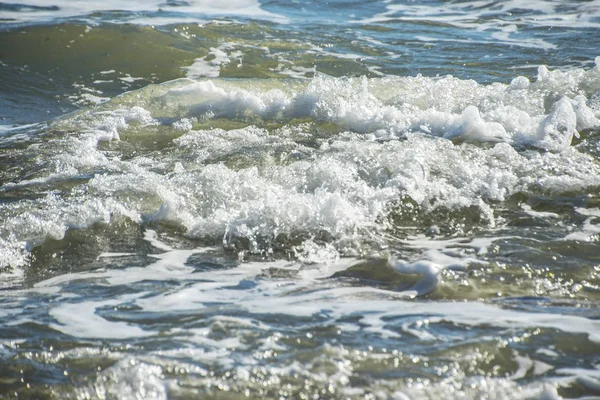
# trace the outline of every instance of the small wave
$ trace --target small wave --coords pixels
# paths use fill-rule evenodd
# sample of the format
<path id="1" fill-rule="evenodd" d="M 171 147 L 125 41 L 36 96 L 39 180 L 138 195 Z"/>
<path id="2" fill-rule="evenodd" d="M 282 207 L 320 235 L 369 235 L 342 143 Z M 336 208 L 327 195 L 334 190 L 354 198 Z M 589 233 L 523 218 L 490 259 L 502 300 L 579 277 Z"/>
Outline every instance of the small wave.
<path id="1" fill-rule="evenodd" d="M 48 237 L 61 239 L 66 231 L 125 218 L 140 224 L 169 222 L 181 227 L 187 236 L 221 242 L 225 247 L 253 252 L 275 251 L 290 252 L 308 239 L 333 244 L 340 254 L 357 255 L 368 250 L 371 239 L 403 225 L 406 215 L 424 229 L 431 224 L 428 214 L 449 211 L 439 222 L 451 225 L 454 218 L 464 218 L 465 210 L 475 209 L 474 226 L 492 227 L 501 222 L 494 210 L 517 193 L 535 194 L 577 192 L 600 185 L 600 174 L 595 159 L 571 145 L 578 132 L 599 127 L 600 112 L 591 101 L 600 89 L 600 70 L 598 66 L 589 70 L 551 71 L 541 66 L 536 82 L 519 76 L 510 84 L 483 85 L 449 76 L 438 78 L 334 78 L 321 75 L 310 81 L 179 80 L 125 94 L 95 108 L 60 119 L 50 127 L 43 143 L 33 144 L 22 155 L 37 161 L 36 172 L 3 184 L 0 190 L 7 192 L 46 187 L 51 193 L 38 199 L 2 204 L 2 236 L 11 265 Z"/>

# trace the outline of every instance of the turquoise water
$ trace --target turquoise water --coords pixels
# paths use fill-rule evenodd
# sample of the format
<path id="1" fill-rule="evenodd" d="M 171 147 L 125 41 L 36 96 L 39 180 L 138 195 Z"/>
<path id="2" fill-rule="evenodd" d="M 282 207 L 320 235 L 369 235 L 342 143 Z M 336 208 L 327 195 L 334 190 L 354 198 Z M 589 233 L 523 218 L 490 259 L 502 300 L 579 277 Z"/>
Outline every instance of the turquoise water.
<path id="1" fill-rule="evenodd" d="M 0 3 L 0 398 L 188 399 L 287 398 L 293 399 L 590 398 L 600 395 L 600 279 L 599 224 L 600 52 L 600 1 L 305 2 L 203 1 L 171 2 L 80 2 L 33 0 L 27 3 Z"/>

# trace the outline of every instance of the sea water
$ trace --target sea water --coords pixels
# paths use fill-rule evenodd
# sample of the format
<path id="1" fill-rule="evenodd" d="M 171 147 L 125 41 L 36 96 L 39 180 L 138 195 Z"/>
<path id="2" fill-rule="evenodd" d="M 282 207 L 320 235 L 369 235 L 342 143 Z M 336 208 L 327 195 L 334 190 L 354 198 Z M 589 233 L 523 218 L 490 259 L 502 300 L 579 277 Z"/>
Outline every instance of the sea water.
<path id="1" fill-rule="evenodd" d="M 0 4 L 0 398 L 113 399 L 411 399 L 456 398 L 526 399 L 595 398 L 600 389 L 600 1 L 268 1 L 107 1 L 34 0 Z"/>

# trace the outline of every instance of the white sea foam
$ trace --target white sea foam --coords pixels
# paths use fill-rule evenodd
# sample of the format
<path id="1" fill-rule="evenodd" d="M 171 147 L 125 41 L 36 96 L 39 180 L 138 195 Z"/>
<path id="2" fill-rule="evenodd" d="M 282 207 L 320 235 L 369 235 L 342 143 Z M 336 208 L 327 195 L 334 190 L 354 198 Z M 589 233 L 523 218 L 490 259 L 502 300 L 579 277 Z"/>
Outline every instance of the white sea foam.
<path id="1" fill-rule="evenodd" d="M 98 315 L 97 310 L 104 306 L 115 304 L 111 301 L 102 301 L 102 302 L 70 303 L 64 303 L 50 310 L 50 315 L 59 322 L 60 325 L 54 325 L 54 328 L 59 330 L 66 334 L 76 337 L 98 337 L 99 332 L 105 332 L 101 335 L 107 339 L 121 339 L 135 337 L 142 337 L 151 335 L 156 333 L 145 331 L 136 326 L 127 323 L 110 321 Z M 85 320 L 85 325 L 80 322 Z"/>
<path id="2" fill-rule="evenodd" d="M 133 77 L 128 74 L 124 77 L 119 77 L 118 79 L 120 80 L 128 83 L 132 83 L 139 80 L 144 80 L 147 78 L 139 77 Z"/>
<path id="3" fill-rule="evenodd" d="M 526 204 L 522 204 L 521 207 L 528 215 L 532 216 L 532 217 L 545 219 L 546 218 L 558 218 L 559 216 L 557 213 L 549 212 L 534 211 L 531 206 L 530 206 Z"/>
<path id="4" fill-rule="evenodd" d="M 230 44 L 223 44 L 218 47 L 209 49 L 209 55 L 196 59 L 192 65 L 184 68 L 187 70 L 186 75 L 189 78 L 212 77 L 218 77 L 220 74 L 221 65 L 230 63 L 230 58 L 227 52 L 233 48 Z"/>
<path id="5" fill-rule="evenodd" d="M 395 390 L 386 383 L 375 382 L 371 387 L 357 387 L 350 384 L 350 380 L 356 373 L 351 362 L 352 353 L 340 346 L 324 346 L 325 353 L 313 360 L 314 366 L 325 364 L 329 366 L 329 373 L 312 372 L 310 368 L 295 360 L 289 367 L 264 367 L 258 370 L 265 381 L 260 383 L 264 390 L 274 387 L 280 387 L 280 393 L 290 393 L 293 388 L 282 384 L 286 378 L 302 376 L 308 384 L 312 383 L 327 388 L 328 394 L 334 398 L 341 396 L 346 399 L 362 399 L 375 392 L 379 398 L 385 398 L 397 400 L 414 400 L 457 397 L 466 398 L 479 398 L 485 396 L 493 398 L 532 399 L 562 399 L 557 392 L 557 384 L 552 382 L 540 383 L 519 384 L 508 378 L 496 378 L 477 376 L 466 378 L 460 384 L 451 380 L 436 382 L 418 380 L 408 385 L 398 384 Z M 76 389 L 82 398 L 97 396 L 103 398 L 117 397 L 127 399 L 147 398 L 152 399 L 165 399 L 184 390 L 183 385 L 170 382 L 164 374 L 169 367 L 161 367 L 159 359 L 148 357 L 142 359 L 128 358 L 103 371 L 89 386 Z M 181 370 L 225 392 L 233 391 L 228 381 L 213 377 L 197 366 L 182 363 Z M 256 372 L 258 367 L 248 366 L 231 368 L 230 373 L 235 376 L 237 385 L 249 385 L 256 381 Z M 194 358 L 196 352 L 190 349 L 184 355 Z M 387 357 L 380 357 L 378 361 L 385 361 Z M 252 396 L 248 389 L 245 394 Z"/>
<path id="6" fill-rule="evenodd" d="M 81 398 L 88 398 L 92 397 L 105 398 L 110 398 L 117 397 L 124 400 L 146 399 L 151 400 L 166 400 L 169 398 L 168 393 L 168 385 L 164 377 L 164 370 L 159 366 L 139 361 L 134 358 L 127 358 L 106 369 L 97 377 L 96 381 L 92 383 L 87 387 L 78 388 L 77 392 Z"/>
<path id="7" fill-rule="evenodd" d="M 438 274 L 441 270 L 442 266 L 436 263 L 429 261 L 423 260 L 412 263 L 409 263 L 405 261 L 392 258 L 388 262 L 391 267 L 398 272 L 404 274 L 418 274 L 420 277 L 419 281 L 407 292 L 408 295 L 415 296 L 422 295 L 430 292 L 436 288 L 438 283 Z"/>
<path id="8" fill-rule="evenodd" d="M 519 28 L 523 26 L 545 27 L 552 28 L 577 26 L 583 28 L 600 28 L 600 8 L 597 1 L 586 2 L 570 1 L 555 2 L 550 0 L 533 0 L 526 3 L 517 0 L 500 2 L 472 0 L 454 3 L 443 2 L 422 4 L 391 1 L 387 3 L 385 12 L 356 21 L 362 23 L 383 23 L 391 21 L 403 21 L 436 23 L 453 25 L 453 27 L 487 33 L 481 43 L 491 42 L 524 47 L 552 49 L 555 45 L 542 39 L 519 35 Z M 417 40 L 430 41 L 446 41 L 465 42 L 460 38 L 456 39 L 444 37 L 437 38 L 418 36 Z"/>
<path id="9" fill-rule="evenodd" d="M 262 9 L 259 2 L 252 0 L 236 0 L 225 2 L 217 0 L 191 0 L 174 4 L 168 2 L 158 1 L 128 0 L 115 2 L 107 1 L 101 3 L 91 2 L 77 2 L 61 0 L 31 0 L 17 11 L 9 10 L 3 10 L 3 18 L 18 23 L 36 23 L 76 17 L 87 19 L 93 12 L 106 12 L 123 11 L 132 13 L 131 18 L 126 18 L 128 23 L 150 24 L 154 25 L 203 21 L 206 16 L 240 16 L 287 23 L 287 17 L 269 12 Z M 175 18 L 161 15 L 160 11 L 183 13 L 184 16 L 179 15 Z M 157 13 L 157 18 L 149 18 L 143 13 Z M 97 21 L 88 19 L 87 24 L 93 24 Z M 108 16 L 106 20 L 110 21 L 112 17 Z"/>
<path id="10" fill-rule="evenodd" d="M 600 236 L 600 224 L 597 223 L 600 216 L 600 210 L 597 208 L 592 209 L 576 208 L 575 211 L 581 215 L 588 216 L 581 227 L 581 228 L 570 233 L 564 237 L 564 240 L 574 240 L 586 242 L 594 242 L 598 240 Z"/>
<path id="11" fill-rule="evenodd" d="M 483 85 L 450 77 L 424 78 L 341 79 L 320 76 L 307 83 L 256 82 L 208 80 L 196 82 L 183 80 L 137 92 L 145 107 L 110 105 L 58 121 L 57 126 L 76 130 L 82 133 L 58 138 L 42 148 L 35 144 L 28 149 L 33 155 L 43 151 L 46 174 L 3 185 L 2 190 L 64 181 L 99 170 L 82 190 L 76 190 L 67 198 L 51 194 L 32 203 L 26 212 L 18 212 L 2 223 L 3 259 L 10 265 L 21 265 L 28 250 L 48 237 L 61 239 L 68 228 L 82 228 L 122 216 L 141 223 L 168 219 L 184 227 L 190 236 L 222 237 L 227 247 L 241 237 L 250 239 L 250 251 L 266 250 L 261 241 L 298 233 L 326 232 L 333 240 L 329 257 L 360 253 L 361 244 L 374 233 L 387 228 L 385 217 L 396 200 L 408 197 L 424 210 L 478 208 L 484 222 L 492 226 L 496 223 L 492 202 L 501 202 L 519 191 L 559 192 L 582 189 L 599 183 L 598 167 L 593 159 L 576 151 L 569 143 L 578 130 L 599 127 L 600 111 L 588 106 L 588 99 L 600 89 L 600 68 L 588 70 L 550 71 L 542 67 L 535 83 L 519 77 L 509 85 Z M 99 142 L 118 140 L 123 132 L 141 136 L 146 128 L 159 129 L 163 117 L 178 116 L 172 127 L 185 133 L 172 141 L 175 152 L 122 160 L 99 149 Z M 315 146 L 299 145 L 296 138 L 306 136 L 304 125 L 289 126 L 271 131 L 253 126 L 230 130 L 215 129 L 193 130 L 194 122 L 220 118 L 242 120 L 256 116 L 277 122 L 306 117 L 318 123 L 333 123 L 344 131 Z M 233 168 L 224 163 L 233 154 L 259 154 L 251 163 Z M 521 145 L 540 147 L 549 152 L 519 151 Z M 548 110 L 545 105 L 550 97 L 555 102 Z M 299 257 L 304 253 L 301 246 L 296 250 Z M 464 140 L 475 145 L 460 145 Z"/>
<path id="12" fill-rule="evenodd" d="M 11 138 L 14 134 L 13 131 L 21 130 L 25 130 L 29 128 L 35 127 L 37 124 L 27 124 L 21 125 L 23 124 L 10 125 L 0 124 L 0 138 L 1 140 L 3 135 L 11 134 Z"/>
<path id="13" fill-rule="evenodd" d="M 373 80 L 336 80 L 325 77 L 317 78 L 303 91 L 291 96 L 277 90 L 258 92 L 226 87 L 207 81 L 172 89 L 167 96 L 192 105 L 192 110 L 199 114 L 209 111 L 219 117 L 233 117 L 250 113 L 266 118 L 281 116 L 296 117 L 307 117 L 334 122 L 345 128 L 359 132 L 376 132 L 383 130 L 402 137 L 408 131 L 421 131 L 445 138 L 482 141 L 501 141 L 530 144 L 558 152 L 569 146 L 577 131 L 600 125 L 598 112 L 588 106 L 587 99 L 598 90 L 600 79 L 598 67 L 586 72 L 579 70 L 567 74 L 560 71 L 549 71 L 541 66 L 537 81 L 532 84 L 524 78 L 515 79 L 511 85 L 481 86 L 472 81 L 463 81 L 452 78 L 432 79 L 423 77 Z M 564 95 L 555 101 L 552 110 L 545 110 L 546 97 Z M 218 74 L 203 67 L 200 74 Z M 222 64 L 220 58 L 215 66 Z M 390 93 L 394 89 L 398 92 Z"/>
<path id="14" fill-rule="evenodd" d="M 430 325 L 449 320 L 457 324 L 475 327 L 485 325 L 505 329 L 542 328 L 557 329 L 565 332 L 586 334 L 591 341 L 600 342 L 600 322 L 591 319 L 575 316 L 514 311 L 483 303 L 413 302 L 402 300 L 416 291 L 396 292 L 366 287 L 337 287 L 329 285 L 325 278 L 358 262 L 358 259 L 339 263 L 314 265 L 282 261 L 240 263 L 236 268 L 220 270 L 217 276 L 213 271 L 202 272 L 184 264 L 190 256 L 212 258 L 216 250 L 198 248 L 187 250 L 170 250 L 157 256 L 158 260 L 144 268 L 136 267 L 114 270 L 68 274 L 37 283 L 31 291 L 58 295 L 62 299 L 49 311 L 55 322 L 52 328 L 73 336 L 87 338 L 113 338 L 142 337 L 159 333 L 141 329 L 132 322 L 114 322 L 103 318 L 101 310 L 114 308 L 122 304 L 135 305 L 145 312 L 156 313 L 170 313 L 201 309 L 216 303 L 233 306 L 256 315 L 273 314 L 288 315 L 298 317 L 322 314 L 326 310 L 327 317 L 332 324 L 350 314 L 360 314 L 363 328 L 386 337 L 394 333 L 388 330 L 386 322 L 400 316 L 426 316 Z M 109 299 L 80 301 L 85 294 L 60 291 L 48 292 L 47 288 L 59 288 L 71 282 L 84 280 L 102 286 L 115 287 L 121 285 L 131 286 L 141 282 L 173 280 L 187 283 L 175 290 L 162 293 L 149 293 L 144 291 L 113 296 Z M 262 272 L 274 268 L 299 271 L 292 278 L 260 279 Z M 428 286 L 434 275 L 428 263 L 424 286 Z M 196 340 L 208 343 L 203 332 L 199 330 Z M 412 273 L 419 269 L 402 267 L 399 272 Z M 165 246 L 158 239 L 152 239 L 153 243 Z M 430 336 L 428 340 L 444 340 Z M 83 326 L 79 321 L 87 321 Z"/>
<path id="15" fill-rule="evenodd" d="M 16 304 L 32 296 L 39 300 L 51 296 L 47 304 L 52 328 L 58 332 L 87 340 L 169 340 L 180 345 L 125 358 L 115 350 L 109 354 L 118 362 L 98 373 L 97 379 L 76 389 L 82 395 L 95 393 L 99 396 L 126 398 L 165 398 L 180 386 L 175 384 L 171 370 L 176 367 L 185 376 L 217 384 L 218 377 L 209 371 L 230 371 L 242 385 L 251 383 L 255 368 L 261 368 L 259 353 L 285 352 L 288 344 L 279 343 L 278 321 L 286 317 L 303 318 L 303 329 L 331 327 L 341 334 L 365 335 L 374 340 L 402 340 L 406 337 L 414 337 L 431 347 L 447 345 L 453 338 L 436 333 L 435 327 L 451 325 L 468 329 L 491 329 L 498 338 L 540 328 L 587 336 L 591 341 L 600 342 L 600 326 L 598 321 L 578 316 L 517 311 L 477 302 L 411 301 L 406 299 L 408 292 L 395 292 L 369 287 L 351 287 L 332 282 L 332 275 L 361 261 L 345 259 L 329 263 L 271 262 L 238 262 L 236 268 L 202 271 L 187 263 L 191 256 L 198 265 L 222 255 L 222 250 L 202 248 L 178 250 L 163 241 L 152 231 L 146 230 L 145 240 L 164 252 L 153 256 L 157 260 L 144 267 L 132 267 L 66 274 L 37 283 L 32 289 L 21 290 L 13 299 L 14 307 L 5 310 L 13 325 L 31 322 Z M 557 371 L 559 378 L 546 375 L 555 367 L 537 357 L 556 357 L 557 353 L 548 348 L 529 355 L 512 351 L 512 359 L 516 366 L 510 377 L 478 376 L 456 367 L 444 379 L 420 381 L 394 388 L 378 380 L 371 382 L 387 398 L 420 398 L 447 396 L 477 397 L 484 394 L 515 398 L 559 398 L 557 388 L 575 383 L 594 391 L 597 387 L 598 372 L 590 369 L 562 368 Z M 363 397 L 368 389 L 349 384 L 362 357 L 391 362 L 399 353 L 375 350 L 364 353 L 333 341 L 318 348 L 320 356 L 303 362 L 276 363 L 261 374 L 276 381 L 282 377 L 297 376 L 330 385 L 335 392 L 353 398 Z M 200 326 L 161 325 L 161 331 L 143 328 L 149 324 L 135 317 L 140 313 L 149 316 L 193 315 L 209 311 Z M 274 269 L 299 272 L 285 277 L 268 278 L 265 272 Z M 158 291 L 147 291 L 150 282 L 170 285 Z M 99 294 L 90 296 L 79 289 L 83 282 Z M 236 315 L 210 314 L 215 305 Z M 334 361 L 325 376 L 319 366 L 327 360 Z M 544 382 L 525 383 L 522 378 L 544 376 Z M 117 321 L 110 312 L 121 307 L 135 312 L 119 312 Z M 436 243 L 440 250 L 457 244 L 450 241 Z M 251 354 L 249 344 L 258 340 L 262 345 Z M 65 351 L 60 357 L 76 358 L 90 354 L 69 354 Z M 115 258 L 121 254 L 105 253 L 102 257 Z M 435 365 L 435 358 L 423 357 L 424 361 Z M 412 356 L 411 364 L 420 362 L 418 355 Z M 224 336 L 210 334 L 215 332 L 230 332 Z M 128 287 L 126 292 L 109 288 Z M 348 316 L 361 316 L 356 321 Z"/>
<path id="16" fill-rule="evenodd" d="M 332 286 L 326 278 L 336 270 L 346 268 L 356 261 L 342 262 L 340 267 L 330 264 L 309 265 L 282 261 L 238 264 L 237 268 L 202 272 L 184 264 L 187 257 L 194 255 L 196 260 L 211 259 L 219 252 L 211 249 L 173 250 L 149 230 L 145 238 L 164 251 L 156 262 L 144 268 L 133 267 L 100 271 L 68 274 L 38 283 L 33 289 L 24 291 L 39 296 L 51 294 L 50 313 L 53 329 L 75 337 L 103 340 L 147 337 L 185 339 L 186 345 L 177 349 L 159 351 L 136 358 L 127 358 L 102 371 L 95 382 L 79 389 L 82 393 L 88 390 L 107 395 L 159 398 L 172 389 L 171 380 L 162 373 L 167 358 L 170 366 L 175 359 L 193 360 L 194 365 L 177 367 L 200 378 L 210 375 L 197 364 L 220 370 L 237 371 L 240 379 L 250 379 L 250 370 L 256 366 L 257 355 L 245 356 L 246 340 L 241 340 L 246 333 L 255 338 L 257 332 L 268 334 L 263 341 L 262 352 L 284 351 L 285 347 L 278 344 L 276 328 L 259 320 L 272 320 L 267 316 L 320 318 L 312 323 L 316 327 L 333 326 L 341 332 L 353 332 L 380 338 L 401 340 L 406 334 L 434 345 L 447 342 L 448 338 L 430 333 L 437 324 L 452 324 L 456 326 L 493 328 L 497 335 L 528 329 L 544 328 L 586 335 L 593 341 L 600 342 L 598 322 L 588 318 L 533 312 L 514 311 L 483 303 L 423 302 L 405 301 L 403 292 L 397 293 L 373 288 Z M 513 359 L 518 367 L 510 378 L 466 376 L 459 370 L 444 380 L 406 386 L 394 392 L 394 398 L 420 398 L 426 395 L 459 395 L 476 396 L 481 393 L 522 398 L 541 396 L 559 398 L 555 388 L 574 382 L 594 389 L 598 379 L 591 370 L 559 369 L 560 378 L 548 379 L 542 384 L 517 384 L 517 380 L 530 375 L 543 375 L 553 368 L 551 364 L 514 352 Z M 170 327 L 159 332 L 140 328 L 136 319 L 129 320 L 125 314 L 120 315 L 123 321 L 115 322 L 105 316 L 104 311 L 126 305 L 149 315 L 175 315 L 188 312 L 197 313 L 215 305 L 223 309 L 234 310 L 245 317 L 216 315 L 208 319 L 206 327 L 194 328 Z M 365 390 L 349 385 L 349 379 L 353 374 L 352 350 L 344 346 L 326 345 L 320 351 L 329 359 L 340 360 L 338 369 L 320 377 L 313 364 L 294 362 L 288 366 L 268 367 L 273 377 L 298 375 L 306 378 L 337 382 L 335 389 L 348 396 L 363 396 Z M 90 285 L 109 288 L 124 285 L 132 289 L 143 283 L 163 281 L 182 283 L 163 293 L 138 290 L 134 293 L 118 294 L 102 300 L 85 299 L 86 294 L 68 289 L 70 282 L 86 282 Z M 264 279 L 263 272 L 273 268 L 296 270 L 300 273 L 289 278 Z M 209 332 L 235 329 L 236 335 L 212 338 Z M 398 319 L 412 319 L 392 328 L 391 324 Z M 361 315 L 357 323 L 347 321 L 350 315 Z M 14 324 L 26 322 L 18 316 L 13 319 Z M 462 387 L 452 384 L 454 379 L 463 383 Z M 387 354 L 379 354 L 382 360 L 387 358 Z M 368 356 L 376 358 L 378 354 L 374 352 Z"/>

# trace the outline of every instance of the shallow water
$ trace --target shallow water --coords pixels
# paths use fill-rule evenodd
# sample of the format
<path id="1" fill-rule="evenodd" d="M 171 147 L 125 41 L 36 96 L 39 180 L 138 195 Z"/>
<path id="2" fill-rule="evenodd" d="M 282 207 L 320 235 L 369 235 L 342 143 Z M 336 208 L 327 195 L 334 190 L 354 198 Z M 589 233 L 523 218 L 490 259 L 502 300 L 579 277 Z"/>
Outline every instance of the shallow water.
<path id="1" fill-rule="evenodd" d="M 600 45 L 596 39 L 600 25 L 600 2 L 411 2 L 238 2 L 226 5 L 213 1 L 92 3 L 34 0 L 25 4 L 0 4 L 0 398 L 216 398 L 408 399 L 444 398 L 591 398 L 600 395 L 600 224 Z"/>

